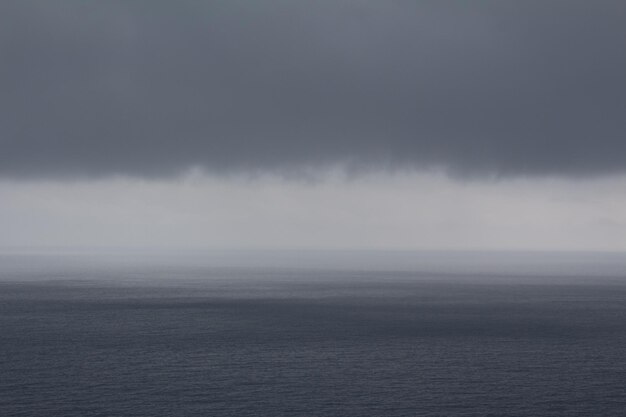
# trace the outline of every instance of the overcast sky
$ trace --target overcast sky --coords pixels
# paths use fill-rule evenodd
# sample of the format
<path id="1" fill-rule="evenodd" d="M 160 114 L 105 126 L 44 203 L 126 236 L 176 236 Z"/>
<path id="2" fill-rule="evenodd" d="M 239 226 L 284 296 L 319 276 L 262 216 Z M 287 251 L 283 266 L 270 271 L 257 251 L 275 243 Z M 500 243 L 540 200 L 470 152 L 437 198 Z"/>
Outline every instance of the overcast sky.
<path id="1" fill-rule="evenodd" d="M 626 250 L 626 1 L 611 1 L 477 1 L 328 0 L 312 1 L 167 1 L 6 0 L 0 7 L 0 245 L 93 245 L 247 247 L 525 249 L 571 249 Z"/>

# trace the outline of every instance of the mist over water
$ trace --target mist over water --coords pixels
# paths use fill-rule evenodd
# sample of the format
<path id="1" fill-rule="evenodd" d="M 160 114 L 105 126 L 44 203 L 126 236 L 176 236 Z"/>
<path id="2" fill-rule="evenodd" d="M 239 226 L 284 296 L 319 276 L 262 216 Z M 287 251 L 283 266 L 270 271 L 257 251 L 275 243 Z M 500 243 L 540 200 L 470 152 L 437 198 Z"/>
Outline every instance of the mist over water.
<path id="1" fill-rule="evenodd" d="M 151 252 L 14 251 L 0 255 L 0 414 L 20 416 L 271 415 L 620 415 L 626 405 L 626 260 L 623 254 L 612 253 L 327 252 L 231 251 L 160 253 Z"/>
<path id="2" fill-rule="evenodd" d="M 0 3 L 0 416 L 64 416 L 626 416 L 626 106 L 626 1 L 371 1 L 153 1 L 18 0 Z"/>

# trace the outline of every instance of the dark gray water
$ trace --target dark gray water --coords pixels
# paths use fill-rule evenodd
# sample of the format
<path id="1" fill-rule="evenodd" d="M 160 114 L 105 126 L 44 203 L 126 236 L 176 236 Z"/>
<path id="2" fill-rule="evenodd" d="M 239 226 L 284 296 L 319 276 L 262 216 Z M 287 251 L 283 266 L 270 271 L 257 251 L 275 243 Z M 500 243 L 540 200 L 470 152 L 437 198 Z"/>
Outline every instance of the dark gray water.
<path id="1" fill-rule="evenodd" d="M 280 415 L 351 416 L 372 415 L 475 416 L 498 415 L 611 416 L 626 415 L 626 279 L 613 272 L 610 276 L 518 274 L 448 274 L 411 270 L 399 271 L 309 268 L 249 268 L 170 265 L 100 265 L 61 263 L 54 256 L 33 263 L 33 257 L 4 257 L 0 285 L 0 416 L 135 416 Z"/>

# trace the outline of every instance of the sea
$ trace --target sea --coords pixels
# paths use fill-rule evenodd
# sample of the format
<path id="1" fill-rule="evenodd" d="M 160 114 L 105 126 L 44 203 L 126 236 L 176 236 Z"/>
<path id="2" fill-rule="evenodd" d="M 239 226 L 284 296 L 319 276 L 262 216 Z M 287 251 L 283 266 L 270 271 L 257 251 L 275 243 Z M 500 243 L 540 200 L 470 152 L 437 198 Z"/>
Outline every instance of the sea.
<path id="1" fill-rule="evenodd" d="M 10 249 L 0 252 L 0 416 L 586 416 L 626 416 L 626 255 L 622 253 L 460 252 L 426 251 L 225 251 L 71 250 Z"/>

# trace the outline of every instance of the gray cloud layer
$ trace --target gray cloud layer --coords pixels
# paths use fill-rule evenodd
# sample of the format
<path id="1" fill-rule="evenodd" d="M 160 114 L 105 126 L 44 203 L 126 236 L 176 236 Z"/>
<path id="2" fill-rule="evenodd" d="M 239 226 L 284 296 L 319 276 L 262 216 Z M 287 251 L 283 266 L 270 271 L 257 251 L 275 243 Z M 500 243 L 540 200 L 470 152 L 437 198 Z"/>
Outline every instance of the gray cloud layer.
<path id="1" fill-rule="evenodd" d="M 95 176 L 119 173 L 146 176 L 172 175 L 196 164 L 214 172 L 285 170 L 345 162 L 354 167 L 413 167 L 442 165 L 455 172 L 466 173 L 587 175 L 626 171 L 626 1 L 606 1 L 373 1 L 324 0 L 320 1 L 160 1 L 8 0 L 0 3 L 0 176 L 8 177 Z"/>

